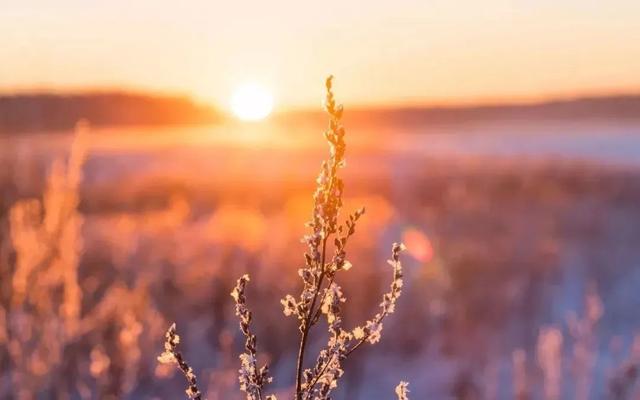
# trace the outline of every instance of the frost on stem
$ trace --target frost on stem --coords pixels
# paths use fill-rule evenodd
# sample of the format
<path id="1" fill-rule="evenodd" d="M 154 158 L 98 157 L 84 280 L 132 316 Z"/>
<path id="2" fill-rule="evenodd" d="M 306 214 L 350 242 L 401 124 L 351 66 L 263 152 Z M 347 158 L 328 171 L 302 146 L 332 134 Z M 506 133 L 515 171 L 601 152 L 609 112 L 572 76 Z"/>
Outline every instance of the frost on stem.
<path id="1" fill-rule="evenodd" d="M 397 398 L 397 400 L 409 400 L 408 393 L 409 393 L 408 386 L 408 382 L 402 381 L 396 386 L 395 391 Z"/>
<path id="2" fill-rule="evenodd" d="M 357 348 L 366 342 L 374 344 L 380 340 L 383 319 L 389 314 L 393 313 L 402 288 L 402 269 L 398 254 L 404 249 L 404 245 L 394 244 L 390 263 L 393 268 L 393 277 L 389 292 L 384 295 L 379 312 L 362 326 L 351 330 L 343 330 L 341 308 L 346 301 L 341 288 L 335 281 L 338 271 L 348 271 L 353 265 L 347 260 L 346 247 L 350 238 L 355 232 L 356 223 L 365 212 L 364 207 L 355 211 L 343 223 L 339 223 L 344 184 L 338 173 L 345 165 L 345 131 L 341 123 L 344 108 L 336 103 L 332 90 L 333 76 L 326 79 L 325 107 L 330 119 L 325 136 L 329 144 L 329 158 L 322 163 L 313 198 L 313 210 L 311 219 L 307 224 L 311 231 L 302 240 L 308 246 L 304 256 L 306 265 L 298 271 L 304 285 L 299 296 L 286 295 L 282 302 L 284 315 L 297 317 L 301 334 L 296 370 L 295 399 L 329 399 L 330 393 L 337 386 L 337 382 L 344 372 L 341 366 L 344 359 Z M 326 317 L 329 335 L 327 346 L 318 355 L 313 368 L 304 369 L 305 354 L 310 331 L 322 315 Z M 333 245 L 333 255 L 328 254 L 329 245 Z"/>
<path id="3" fill-rule="evenodd" d="M 377 343 L 380 339 L 383 325 L 383 321 L 387 315 L 392 314 L 395 310 L 396 303 L 401 294 L 403 285 L 403 278 L 402 266 L 399 258 L 400 252 L 404 250 L 405 246 L 401 244 L 394 243 L 392 247 L 392 255 L 391 259 L 387 261 L 393 269 L 393 277 L 389 292 L 385 293 L 380 304 L 380 311 L 370 320 L 366 321 L 365 325 L 356 327 L 352 332 L 355 339 L 359 341 L 349 352 L 354 351 L 357 347 L 366 342 L 373 344 Z"/>
<path id="4" fill-rule="evenodd" d="M 337 388 L 338 380 L 344 373 L 342 363 L 351 353 L 365 343 L 375 344 L 380 340 L 383 320 L 394 311 L 403 286 L 400 253 L 405 247 L 401 244 L 393 244 L 390 264 L 393 272 L 389 291 L 383 295 L 379 312 L 361 326 L 351 329 L 343 329 L 341 306 L 347 302 L 341 288 L 335 281 L 338 272 L 351 270 L 352 265 L 347 259 L 346 247 L 350 238 L 354 235 L 357 222 L 364 215 L 365 209 L 361 208 L 349 215 L 343 223 L 339 222 L 344 184 L 337 172 L 345 166 L 345 131 L 341 124 L 344 107 L 336 104 L 332 90 L 332 76 L 326 79 L 326 93 L 325 105 L 331 121 L 325 135 L 329 145 L 329 158 L 322 163 L 313 198 L 313 209 L 311 219 L 306 225 L 311 230 L 302 240 L 307 246 L 304 256 L 304 265 L 298 272 L 302 280 L 302 289 L 299 296 L 286 295 L 281 301 L 285 316 L 296 316 L 301 337 L 296 363 L 295 400 L 329 400 L 333 389 Z M 245 351 L 240 355 L 241 365 L 239 372 L 240 389 L 246 393 L 247 400 L 263 400 L 263 386 L 271 382 L 266 365 L 258 369 L 256 351 L 256 337 L 250 329 L 252 314 L 246 306 L 245 289 L 250 276 L 243 275 L 231 293 L 236 305 L 236 314 L 240 320 L 240 329 L 245 338 Z M 329 339 L 325 348 L 320 351 L 312 368 L 304 369 L 305 354 L 311 329 L 323 315 L 326 319 Z M 398 400 L 408 400 L 407 382 L 402 382 L 395 388 Z M 276 400 L 275 396 L 266 396 L 264 400 Z M 331 247 L 334 254 L 328 254 Z"/>
<path id="5" fill-rule="evenodd" d="M 183 373 L 187 381 L 188 385 L 186 392 L 189 399 L 200 400 L 202 397 L 197 385 L 197 381 L 196 376 L 193 370 L 184 359 L 182 355 L 177 349 L 177 347 L 180 342 L 180 338 L 176 331 L 176 325 L 174 322 L 169 328 L 165 336 L 166 339 L 164 344 L 165 350 L 158 358 L 158 362 L 165 364 L 177 364 L 179 368 Z"/>
<path id="6" fill-rule="evenodd" d="M 320 352 L 313 368 L 304 371 L 304 382 L 301 386 L 301 399 L 328 399 L 332 390 L 337 387 L 337 382 L 344 372 L 341 366 L 343 360 L 364 343 L 376 344 L 380 339 L 383 321 L 387 315 L 393 313 L 395 309 L 395 304 L 401 293 L 402 281 L 402 269 L 398 254 L 405 248 L 400 244 L 394 244 L 392 250 L 392 256 L 388 263 L 393 267 L 393 278 L 389 292 L 383 295 L 383 300 L 380 305 L 381 310 L 370 320 L 366 322 L 364 326 L 357 327 L 351 331 L 346 331 L 342 327 L 341 303 L 347 303 L 339 286 L 335 282 L 325 289 L 324 301 L 321 307 L 322 313 L 326 316 L 329 329 L 329 340 L 326 348 Z"/>
<path id="7" fill-rule="evenodd" d="M 261 400 L 264 385 L 271 382 L 272 378 L 268 376 L 268 367 L 265 365 L 260 368 L 257 365 L 257 358 L 256 337 L 250 329 L 252 314 L 246 304 L 245 290 L 247 282 L 251 279 L 246 274 L 239 278 L 235 287 L 231 293 L 236 305 L 236 314 L 239 318 L 240 322 L 240 329 L 245 338 L 245 352 L 240 354 L 241 366 L 239 370 L 239 379 L 241 391 L 245 392 L 248 400 Z M 267 400 L 275 400 L 275 396 L 267 396 Z"/>

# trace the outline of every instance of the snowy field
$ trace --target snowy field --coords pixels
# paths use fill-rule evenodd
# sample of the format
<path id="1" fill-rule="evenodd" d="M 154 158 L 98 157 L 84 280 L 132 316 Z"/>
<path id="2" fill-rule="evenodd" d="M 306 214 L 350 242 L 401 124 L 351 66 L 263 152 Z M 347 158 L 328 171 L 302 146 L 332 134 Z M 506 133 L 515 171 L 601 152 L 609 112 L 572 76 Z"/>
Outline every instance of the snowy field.
<path id="1" fill-rule="evenodd" d="M 453 124 L 421 129 L 398 127 L 388 132 L 348 131 L 346 208 L 367 205 L 368 212 L 351 251 L 356 279 L 348 278 L 344 285 L 351 304 L 348 321 L 370 314 L 387 282 L 387 244 L 402 239 L 409 247 L 405 295 L 386 327 L 381 346 L 367 348 L 355 359 L 337 398 L 388 400 L 398 379 L 408 379 L 416 398 L 513 398 L 519 370 L 513 362 L 514 352 L 521 351 L 532 397 L 541 399 L 545 369 L 541 362 L 541 328 L 552 327 L 564 337 L 559 353 L 563 398 L 575 398 L 587 381 L 591 400 L 605 398 L 614 375 L 629 356 L 634 336 L 640 332 L 640 180 L 640 123 L 627 121 L 512 121 L 477 124 Z M 144 322 L 144 345 L 136 365 L 137 377 L 126 396 L 137 398 L 181 394 L 181 380 L 155 367 L 155 350 L 160 350 L 166 321 L 178 321 L 188 357 L 203 375 L 208 399 L 235 399 L 236 344 L 227 341 L 237 333 L 228 292 L 236 277 L 249 270 L 255 278 L 248 301 L 255 307 L 262 345 L 282 386 L 292 374 L 285 367 L 295 353 L 295 343 L 287 339 L 296 328 L 282 316 L 279 298 L 297 286 L 295 272 L 301 263 L 303 224 L 309 216 L 314 177 L 325 150 L 318 127 L 302 126 L 291 131 L 278 126 L 232 124 L 212 127 L 138 128 L 94 130 L 81 191 L 85 241 L 81 281 L 84 289 L 96 293 L 87 301 L 97 301 L 114 287 L 145 284 L 148 310 L 159 320 Z M 19 197 L 38 194 L 51 159 L 68 148 L 69 134 L 0 137 L 0 160 L 9 167 L 3 169 L 3 205 Z M 576 320 L 584 320 L 595 303 L 603 310 L 585 337 L 573 329 Z M 577 359 L 576 351 L 584 348 L 590 359 Z"/>

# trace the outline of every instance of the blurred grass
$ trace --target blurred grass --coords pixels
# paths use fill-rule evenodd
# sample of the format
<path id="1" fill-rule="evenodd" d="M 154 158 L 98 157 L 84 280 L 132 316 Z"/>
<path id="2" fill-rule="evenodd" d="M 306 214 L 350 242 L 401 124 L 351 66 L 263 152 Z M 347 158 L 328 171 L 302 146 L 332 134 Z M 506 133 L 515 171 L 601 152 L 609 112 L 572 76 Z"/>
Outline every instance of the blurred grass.
<path id="1" fill-rule="evenodd" d="M 549 323 L 562 325 L 568 311 L 580 312 L 586 286 L 595 280 L 606 309 L 599 334 L 604 364 L 616 358 L 606 347 L 610 339 L 619 335 L 628 347 L 640 323 L 636 311 L 640 296 L 628 282 L 640 282 L 635 269 L 640 253 L 640 172 L 632 169 L 571 161 L 493 159 L 477 156 L 430 157 L 402 152 L 363 139 L 348 151 L 346 211 L 366 204 L 368 209 L 353 243 L 351 260 L 362 282 L 347 281 L 344 288 L 352 305 L 346 316 L 347 325 L 372 311 L 385 284 L 384 261 L 389 240 L 402 235 L 415 243 L 407 270 L 409 284 L 378 356 L 362 354 L 350 362 L 362 371 L 378 358 L 397 366 L 391 370 L 368 368 L 366 374 L 380 377 L 365 388 L 359 382 L 365 372 L 349 372 L 339 394 L 349 398 L 374 398 L 377 389 L 406 376 L 414 391 L 442 398 L 460 385 L 474 385 L 483 393 L 490 386 L 482 372 L 490 365 L 503 365 L 517 347 L 534 353 L 540 327 Z M 321 156 L 320 138 L 287 148 L 214 142 L 203 145 L 146 144 L 144 136 L 117 144 L 116 138 L 97 138 L 85 167 L 85 178 L 80 189 L 84 248 L 79 274 L 84 313 L 111 299 L 119 313 L 134 309 L 144 332 L 136 346 L 140 354 L 133 367 L 135 376 L 119 383 L 98 368 L 93 376 L 85 366 L 107 355 L 112 368 L 132 362 L 129 358 L 110 355 L 113 319 L 94 318 L 91 338 L 80 344 L 68 377 L 72 393 L 79 393 L 73 383 L 88 382 L 89 390 L 106 385 L 117 385 L 121 395 L 133 398 L 179 393 L 181 385 L 177 378 L 157 380 L 169 372 L 155 365 L 155 355 L 161 346 L 165 321 L 175 321 L 187 332 L 186 351 L 195 368 L 202 371 L 209 398 L 234 399 L 224 388 L 235 388 L 233 372 L 236 367 L 229 338 L 236 333 L 229 293 L 238 275 L 249 271 L 256 283 L 249 299 L 259 320 L 256 326 L 276 375 L 289 374 L 279 362 L 294 356 L 295 344 L 286 338 L 296 329 L 291 321 L 281 320 L 278 299 L 293 287 L 303 245 L 299 243 L 313 188 L 312 179 Z M 19 198 L 40 195 L 51 159 L 66 147 L 66 137 L 37 136 L 26 144 L 13 142 L 0 152 L 2 189 L 0 216 Z M 606 373 L 594 377 L 594 389 L 605 391 Z M 494 378 L 507 382 L 501 391 L 510 393 L 509 372 Z"/>

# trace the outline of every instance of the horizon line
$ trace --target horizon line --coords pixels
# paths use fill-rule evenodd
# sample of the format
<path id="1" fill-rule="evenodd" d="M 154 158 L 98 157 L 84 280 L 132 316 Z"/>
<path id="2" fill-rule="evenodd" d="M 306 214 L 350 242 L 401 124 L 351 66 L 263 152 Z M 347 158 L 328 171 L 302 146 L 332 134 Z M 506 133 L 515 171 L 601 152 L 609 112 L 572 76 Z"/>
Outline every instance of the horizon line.
<path id="1" fill-rule="evenodd" d="M 628 89 L 596 90 L 573 93 L 559 93 L 546 95 L 478 97 L 422 100 L 354 102 L 347 106 L 352 111 L 374 110 L 447 109 L 465 109 L 489 107 L 532 106 L 557 103 L 614 98 L 627 98 L 640 97 L 640 88 Z M 157 89 L 115 86 L 88 86 L 75 88 L 63 88 L 41 87 L 11 89 L 7 90 L 0 88 L 0 98 L 24 96 L 55 96 L 64 97 L 110 95 L 136 96 L 163 99 L 181 99 L 194 103 L 195 105 L 209 107 L 217 111 L 227 110 L 224 106 L 184 91 L 165 89 Z M 320 100 L 318 106 L 306 105 L 283 105 L 275 108 L 273 114 L 281 114 L 315 112 L 323 108 Z"/>

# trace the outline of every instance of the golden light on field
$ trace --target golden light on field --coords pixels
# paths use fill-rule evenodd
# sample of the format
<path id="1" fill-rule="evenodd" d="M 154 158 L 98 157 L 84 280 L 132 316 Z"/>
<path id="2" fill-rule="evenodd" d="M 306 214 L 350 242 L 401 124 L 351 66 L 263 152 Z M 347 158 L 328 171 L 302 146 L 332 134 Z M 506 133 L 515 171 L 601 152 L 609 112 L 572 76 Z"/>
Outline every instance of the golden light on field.
<path id="1" fill-rule="evenodd" d="M 273 108 L 273 97 L 269 90 L 259 84 L 249 83 L 236 88 L 231 100 L 231 109 L 237 118 L 248 121 L 254 121 L 263 119 L 269 115 Z"/>

